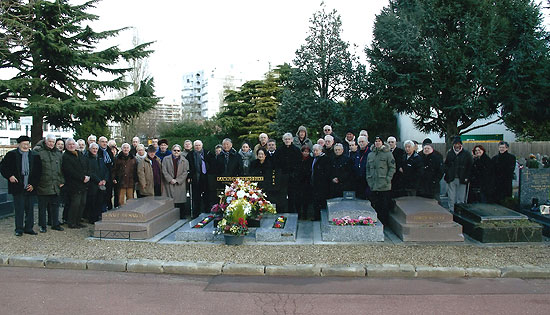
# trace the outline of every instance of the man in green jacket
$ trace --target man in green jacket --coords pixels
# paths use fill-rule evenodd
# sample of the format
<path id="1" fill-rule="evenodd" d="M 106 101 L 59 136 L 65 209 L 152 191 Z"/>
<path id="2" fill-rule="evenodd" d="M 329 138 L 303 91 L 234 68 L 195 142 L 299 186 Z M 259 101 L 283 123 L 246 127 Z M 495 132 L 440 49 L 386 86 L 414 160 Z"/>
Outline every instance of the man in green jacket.
<path id="1" fill-rule="evenodd" d="M 367 158 L 366 176 L 368 184 L 371 190 L 371 200 L 378 215 L 378 219 L 385 225 L 392 205 L 391 196 L 391 181 L 396 170 L 395 160 L 388 146 L 384 145 L 381 137 L 375 137 L 375 141 Z"/>
<path id="2" fill-rule="evenodd" d="M 42 166 L 42 170 L 39 182 L 37 188 L 39 215 L 39 220 L 40 232 L 45 233 L 47 230 L 47 221 L 50 222 L 53 230 L 63 231 L 59 221 L 59 197 L 61 188 L 64 184 L 64 178 L 61 169 L 61 165 L 62 153 L 55 147 L 56 137 L 49 133 L 45 138 L 42 147 L 37 147 L 36 152 L 39 154 Z M 50 219 L 47 218 L 47 211 Z"/>

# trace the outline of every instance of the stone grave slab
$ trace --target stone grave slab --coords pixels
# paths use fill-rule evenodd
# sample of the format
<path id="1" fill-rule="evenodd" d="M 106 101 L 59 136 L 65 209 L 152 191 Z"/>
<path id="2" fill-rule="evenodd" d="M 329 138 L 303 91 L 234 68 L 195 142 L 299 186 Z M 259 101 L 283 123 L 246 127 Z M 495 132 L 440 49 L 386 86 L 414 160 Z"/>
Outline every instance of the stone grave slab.
<path id="1" fill-rule="evenodd" d="M 104 238 L 144 239 L 149 239 L 172 225 L 179 220 L 179 209 L 174 207 L 173 199 L 164 197 L 147 197 L 143 198 L 129 200 L 128 203 L 115 210 L 109 211 L 102 214 L 102 220 L 95 223 L 94 236 Z"/>
<path id="2" fill-rule="evenodd" d="M 464 238 L 461 226 L 453 221 L 453 216 L 448 210 L 439 205 L 437 200 L 419 197 L 408 196 L 395 199 L 396 204 L 389 216 L 389 224 L 393 231 L 398 236 L 404 241 L 427 242 L 438 242 L 442 241 L 449 242 L 463 242 Z"/>
<path id="3" fill-rule="evenodd" d="M 373 220 L 378 221 L 376 211 L 372 207 L 370 201 L 366 200 L 346 198 L 341 197 L 339 198 L 333 198 L 327 200 L 327 210 L 328 220 L 331 221 L 335 218 L 341 218 L 345 216 L 349 216 L 353 218 L 357 218 L 359 216 L 370 216 Z"/>
<path id="4" fill-rule="evenodd" d="M 454 220 L 463 226 L 464 233 L 477 240 L 484 243 L 517 242 L 542 242 L 542 226 L 535 222 L 530 221 L 526 216 L 504 207 L 496 204 L 478 204 L 457 204 L 455 207 Z"/>
<path id="5" fill-rule="evenodd" d="M 321 237 L 323 241 L 334 242 L 380 242 L 384 241 L 383 225 L 378 220 L 376 212 L 369 201 L 356 199 L 352 197 L 335 198 L 327 200 L 327 209 L 321 212 Z M 338 219 L 348 216 L 354 219 L 358 218 L 359 216 L 370 217 L 376 222 L 374 226 L 358 225 L 354 225 L 338 226 L 332 223 L 332 219 Z"/>
<path id="6" fill-rule="evenodd" d="M 260 227 L 256 229 L 256 241 L 261 242 L 295 242 L 296 240 L 298 224 L 298 215 L 294 213 L 282 213 L 274 215 L 267 215 L 262 218 Z M 285 216 L 287 220 L 283 229 L 273 228 L 273 225 L 279 216 Z"/>
<path id="7" fill-rule="evenodd" d="M 14 208 L 13 201 L 9 200 L 8 199 L 8 194 L 4 192 L 0 192 L 0 218 L 9 216 L 14 214 Z"/>
<path id="8" fill-rule="evenodd" d="M 175 233 L 175 241 L 224 241 L 223 235 L 214 234 L 215 227 L 214 225 L 214 221 L 211 221 L 201 228 L 194 228 L 195 225 L 200 222 L 211 213 L 201 213 L 198 217 L 180 227 Z"/>

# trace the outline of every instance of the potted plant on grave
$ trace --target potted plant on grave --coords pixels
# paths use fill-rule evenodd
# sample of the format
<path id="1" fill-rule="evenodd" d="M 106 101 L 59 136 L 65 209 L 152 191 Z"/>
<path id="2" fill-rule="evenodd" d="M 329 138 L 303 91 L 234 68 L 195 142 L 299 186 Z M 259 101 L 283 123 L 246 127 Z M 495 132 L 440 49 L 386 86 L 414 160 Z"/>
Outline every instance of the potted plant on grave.
<path id="1" fill-rule="evenodd" d="M 248 227 L 246 217 L 251 211 L 251 207 L 250 203 L 243 199 L 235 199 L 225 208 L 224 215 L 220 222 L 217 225 L 216 233 L 223 234 L 225 241 L 227 245 L 240 245 L 244 242 L 244 237 L 248 232 Z"/>
<path id="2" fill-rule="evenodd" d="M 231 183 L 231 185 L 227 185 L 224 192 L 220 196 L 220 202 L 212 207 L 211 211 L 219 213 L 224 211 L 232 201 L 240 199 L 244 200 L 251 205 L 251 211 L 246 217 L 249 227 L 259 227 L 259 223 L 264 214 L 269 213 L 276 214 L 276 209 L 267 199 L 267 195 L 262 190 L 258 188 L 258 183 L 256 182 L 245 181 L 238 179 Z"/>

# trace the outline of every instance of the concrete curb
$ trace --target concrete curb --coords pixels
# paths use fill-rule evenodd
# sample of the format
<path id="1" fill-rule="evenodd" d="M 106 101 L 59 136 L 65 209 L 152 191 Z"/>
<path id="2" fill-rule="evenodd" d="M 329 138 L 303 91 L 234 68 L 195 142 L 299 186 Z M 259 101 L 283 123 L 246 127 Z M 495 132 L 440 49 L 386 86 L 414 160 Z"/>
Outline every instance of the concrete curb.
<path id="1" fill-rule="evenodd" d="M 62 258 L 50 257 L 52 258 L 47 258 L 44 263 L 45 263 L 45 268 L 56 269 L 65 269 L 86 270 L 87 268 L 87 262 L 86 260 L 82 260 L 70 258 Z"/>
<path id="2" fill-rule="evenodd" d="M 0 255 L 0 267 L 21 267 L 104 271 L 146 273 L 159 273 L 189 275 L 207 275 L 211 276 L 220 275 L 259 276 L 265 275 L 269 276 L 328 277 L 360 277 L 383 278 L 495 278 L 550 279 L 550 264 L 539 266 L 528 265 L 518 266 L 507 266 L 499 268 L 491 267 L 443 267 L 415 266 L 407 264 L 394 265 L 390 264 L 361 264 L 339 265 L 315 264 L 280 265 L 265 265 L 212 262 L 186 262 L 140 259 L 118 260 L 83 260 L 71 258 L 35 256 L 12 256 Z"/>

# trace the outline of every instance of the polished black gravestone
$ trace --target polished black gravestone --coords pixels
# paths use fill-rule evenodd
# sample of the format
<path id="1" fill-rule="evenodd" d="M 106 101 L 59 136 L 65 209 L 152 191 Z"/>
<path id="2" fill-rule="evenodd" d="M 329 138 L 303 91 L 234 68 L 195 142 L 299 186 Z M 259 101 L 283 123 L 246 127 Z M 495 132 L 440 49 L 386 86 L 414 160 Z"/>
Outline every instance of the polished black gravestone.
<path id="1" fill-rule="evenodd" d="M 520 204 L 518 211 L 530 217 L 535 221 L 543 225 L 543 235 L 550 236 L 550 215 L 546 214 L 546 215 L 541 214 L 540 211 L 534 211 L 532 208 L 533 199 L 537 199 L 539 204 L 544 204 L 550 197 L 550 168 L 542 169 L 536 169 L 522 168 L 520 171 L 519 194 Z"/>
<path id="2" fill-rule="evenodd" d="M 529 221 L 528 217 L 517 212 L 496 204 L 489 204 L 478 203 L 474 204 L 455 204 L 454 221 L 462 225 L 464 233 L 477 240 L 484 243 L 519 242 L 542 242 L 542 226 L 534 222 Z"/>

